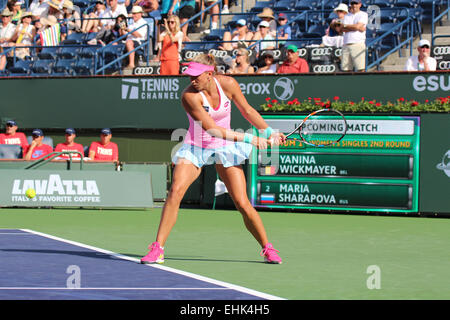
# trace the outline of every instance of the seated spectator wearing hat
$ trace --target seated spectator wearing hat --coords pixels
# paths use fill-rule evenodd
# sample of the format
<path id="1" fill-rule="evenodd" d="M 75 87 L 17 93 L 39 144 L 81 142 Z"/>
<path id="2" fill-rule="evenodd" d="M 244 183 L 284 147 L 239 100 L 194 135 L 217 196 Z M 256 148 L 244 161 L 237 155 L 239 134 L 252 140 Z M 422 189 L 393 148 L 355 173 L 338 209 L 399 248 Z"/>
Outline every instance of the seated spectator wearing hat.
<path id="1" fill-rule="evenodd" d="M 12 17 L 12 22 L 18 24 L 21 18 L 23 13 L 22 6 L 24 5 L 24 1 L 22 0 L 15 0 L 17 1 L 12 1 L 12 8 L 10 8 L 10 12 L 11 10 L 13 14 Z"/>
<path id="2" fill-rule="evenodd" d="M 24 133 L 22 132 L 17 132 L 18 126 L 15 120 L 11 120 L 7 121 L 6 126 L 5 133 L 1 133 L 0 136 L 0 144 L 16 145 L 20 145 L 21 146 L 23 151 L 28 147 L 28 142 L 26 137 Z"/>
<path id="3" fill-rule="evenodd" d="M 13 41 L 11 39 L 14 34 L 16 29 L 16 25 L 11 22 L 12 20 L 12 12 L 6 7 L 0 14 L 1 19 L 0 30 L 0 46 L 9 46 L 11 41 Z"/>
<path id="4" fill-rule="evenodd" d="M 264 73 L 262 74 L 271 73 L 277 73 L 277 63 L 274 62 L 274 56 L 273 51 L 269 50 L 265 50 L 260 57 L 261 62 L 262 66 L 258 68 L 257 73 Z"/>
<path id="5" fill-rule="evenodd" d="M 47 2 L 49 6 L 47 11 L 43 12 L 40 17 L 43 18 L 43 17 L 47 18 L 50 16 L 54 16 L 58 19 L 56 20 L 62 20 L 63 18 L 63 13 L 62 9 L 63 3 L 62 5 L 61 0 L 48 0 L 48 2 Z"/>
<path id="6" fill-rule="evenodd" d="M 21 23 L 17 27 L 15 32 L 11 39 L 16 44 L 14 45 L 22 48 L 17 48 L 14 53 L 17 58 L 23 59 L 27 56 L 29 56 L 30 52 L 28 48 L 23 48 L 25 46 L 29 46 L 33 45 L 35 34 L 36 36 L 36 30 L 35 25 L 31 24 L 32 16 L 31 12 L 23 12 L 21 19 Z"/>
<path id="7" fill-rule="evenodd" d="M 239 19 L 236 23 L 236 27 L 232 32 L 228 31 L 225 31 L 223 38 L 224 43 L 218 47 L 223 50 L 230 51 L 235 49 L 239 47 L 239 46 L 248 47 L 253 36 L 253 32 L 249 31 L 246 20 L 244 19 Z"/>
<path id="8" fill-rule="evenodd" d="M 112 133 L 109 128 L 105 128 L 101 130 L 100 141 L 96 141 L 91 143 L 89 150 L 89 157 L 91 160 L 114 161 L 118 161 L 118 147 L 116 143 L 112 142 L 111 143 Z"/>
<path id="9" fill-rule="evenodd" d="M 348 7 L 345 3 L 340 3 L 334 10 L 334 12 L 337 16 L 337 18 L 333 19 L 330 24 L 326 31 L 324 36 L 322 38 L 322 42 L 321 46 L 342 47 L 343 45 L 343 21 L 346 14 L 348 14 Z"/>
<path id="10" fill-rule="evenodd" d="M 248 50 L 244 48 L 240 48 L 237 50 L 236 57 L 232 66 L 232 68 L 226 73 L 235 74 L 250 74 L 254 73 L 254 68 L 251 66 L 250 61 L 249 54 L 250 54 L 249 50 Z"/>
<path id="11" fill-rule="evenodd" d="M 255 34 L 252 39 L 252 44 L 257 43 L 255 46 L 256 51 L 259 52 L 263 50 L 269 49 L 274 50 L 276 45 L 274 41 L 274 37 L 270 34 L 269 29 L 269 24 L 267 21 L 263 21 L 259 23 L 258 30 Z"/>
<path id="12" fill-rule="evenodd" d="M 69 35 L 72 33 L 77 32 L 81 32 L 81 20 L 80 11 L 79 7 L 74 6 L 73 2 L 69 0 L 64 0 L 62 8 L 63 12 L 63 17 L 64 21 L 62 25 L 62 34 Z"/>
<path id="13" fill-rule="evenodd" d="M 299 57 L 298 50 L 297 46 L 293 45 L 289 45 L 286 49 L 287 49 L 287 56 L 285 60 L 282 65 L 278 68 L 277 72 L 278 74 L 297 73 L 309 73 L 309 67 L 305 59 Z"/>
<path id="14" fill-rule="evenodd" d="M 34 129 L 32 132 L 32 139 L 33 139 L 31 143 L 25 151 L 23 152 L 25 161 L 26 160 L 36 160 L 40 159 L 53 152 L 53 148 L 50 146 L 42 142 L 44 137 L 43 131 L 40 129 Z"/>
<path id="15" fill-rule="evenodd" d="M 291 38 L 291 33 L 292 33 L 290 25 L 288 23 L 288 19 L 285 13 L 279 13 L 278 16 L 278 24 L 276 38 L 278 41 L 278 45 L 279 47 L 284 45 L 286 41 L 283 40 L 290 40 Z"/>
<path id="16" fill-rule="evenodd" d="M 421 39 L 418 44 L 417 50 L 419 55 L 409 57 L 405 65 L 405 71 L 436 71 L 437 66 L 437 62 L 435 58 L 430 57 L 431 47 L 430 42 L 425 39 Z"/>
<path id="17" fill-rule="evenodd" d="M 275 20 L 274 13 L 272 9 L 268 7 L 267 7 L 263 9 L 263 10 L 260 14 L 256 15 L 264 21 L 268 22 L 269 26 L 269 34 L 270 34 L 274 37 L 276 36 L 277 28 L 277 23 Z M 259 31 L 255 32 L 258 33 L 258 32 Z"/>
<path id="18" fill-rule="evenodd" d="M 82 156 L 84 153 L 84 149 L 82 145 L 75 142 L 76 135 L 76 131 L 72 128 L 67 128 L 65 131 L 65 142 L 57 144 L 54 151 L 57 152 L 67 152 L 69 151 L 80 152 Z M 62 154 L 57 158 L 62 159 L 70 159 L 70 155 L 68 154 Z M 80 154 L 76 153 L 71 153 L 72 159 L 79 159 L 81 158 Z"/>
<path id="19" fill-rule="evenodd" d="M 129 63 L 126 69 L 133 69 L 135 66 L 135 52 L 131 52 L 143 42 L 147 40 L 147 34 L 148 30 L 146 21 L 142 18 L 143 14 L 143 9 L 139 6 L 134 6 L 131 12 L 133 21 L 129 25 L 126 31 L 128 32 L 132 32 L 127 38 L 125 45 L 127 52 L 130 52 L 128 57 L 129 59 Z"/>

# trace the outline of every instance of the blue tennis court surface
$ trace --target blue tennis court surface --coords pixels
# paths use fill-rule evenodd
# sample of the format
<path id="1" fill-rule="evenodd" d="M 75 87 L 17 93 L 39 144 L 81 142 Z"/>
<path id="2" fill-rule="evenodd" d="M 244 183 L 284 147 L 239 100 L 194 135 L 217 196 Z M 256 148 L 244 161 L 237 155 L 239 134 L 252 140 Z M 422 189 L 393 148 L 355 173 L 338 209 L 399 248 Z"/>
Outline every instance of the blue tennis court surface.
<path id="1" fill-rule="evenodd" d="M 29 230 L 0 229 L 0 300 L 21 300 L 25 299 L 40 300 L 118 300 L 122 299 L 143 300 L 237 300 L 281 299 L 260 292 L 188 273 L 158 265 L 139 265 L 139 260 L 85 245 Z"/>

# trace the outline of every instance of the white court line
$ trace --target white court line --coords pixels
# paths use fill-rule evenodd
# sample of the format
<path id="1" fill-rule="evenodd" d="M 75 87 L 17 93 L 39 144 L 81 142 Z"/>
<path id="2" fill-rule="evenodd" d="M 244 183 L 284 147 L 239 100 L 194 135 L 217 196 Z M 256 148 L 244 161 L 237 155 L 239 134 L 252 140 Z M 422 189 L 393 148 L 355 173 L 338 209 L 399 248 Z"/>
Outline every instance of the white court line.
<path id="1" fill-rule="evenodd" d="M 192 278 L 198 280 L 206 282 L 241 292 L 261 298 L 271 300 L 286 300 L 283 298 L 279 297 L 254 290 L 240 286 L 217 280 L 206 277 L 192 273 L 157 264 L 146 264 L 142 266 L 145 266 L 155 268 L 181 275 Z M 43 233 L 32 230 L 26 229 L 21 229 L 19 230 L 27 232 L 51 239 L 81 247 L 113 256 L 122 259 L 138 263 L 140 263 L 140 259 L 130 257 L 110 251 L 73 241 L 61 238 Z M 204 288 L 206 290 L 210 288 Z"/>

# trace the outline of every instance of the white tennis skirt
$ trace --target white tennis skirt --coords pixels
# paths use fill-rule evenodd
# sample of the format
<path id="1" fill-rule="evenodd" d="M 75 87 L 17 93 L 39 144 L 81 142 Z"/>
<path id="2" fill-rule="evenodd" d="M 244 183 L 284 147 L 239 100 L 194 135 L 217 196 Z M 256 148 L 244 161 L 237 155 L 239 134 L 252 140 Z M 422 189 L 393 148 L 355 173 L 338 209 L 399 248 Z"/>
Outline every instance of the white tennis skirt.
<path id="1" fill-rule="evenodd" d="M 252 150 L 252 146 L 253 145 L 241 142 L 237 142 L 221 147 L 212 149 L 204 148 L 188 144 L 183 144 L 173 157 L 172 162 L 177 165 L 180 160 L 187 159 L 199 168 L 205 165 L 216 164 L 222 164 L 225 168 L 242 164 L 247 159 L 248 159 Z"/>

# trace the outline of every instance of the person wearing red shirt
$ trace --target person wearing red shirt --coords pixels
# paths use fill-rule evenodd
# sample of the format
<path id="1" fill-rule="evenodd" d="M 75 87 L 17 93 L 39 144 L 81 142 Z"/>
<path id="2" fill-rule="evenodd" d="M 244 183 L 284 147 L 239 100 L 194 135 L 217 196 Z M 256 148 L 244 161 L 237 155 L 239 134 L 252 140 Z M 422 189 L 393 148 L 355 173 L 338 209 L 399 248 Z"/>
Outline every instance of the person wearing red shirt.
<path id="1" fill-rule="evenodd" d="M 75 143 L 76 133 L 74 129 L 72 128 L 67 128 L 65 131 L 65 141 L 66 142 L 57 144 L 55 148 L 55 152 L 72 151 L 77 151 L 84 155 L 84 149 L 82 145 L 77 143 Z M 62 154 L 58 157 L 61 159 L 70 159 L 70 155 L 68 154 Z M 80 155 L 76 153 L 71 153 L 72 159 L 80 159 Z"/>
<path id="2" fill-rule="evenodd" d="M 24 133 L 20 132 L 17 132 L 18 127 L 16 122 L 13 120 L 9 120 L 6 124 L 6 128 L 5 133 L 0 134 L 0 144 L 16 145 L 20 145 L 22 148 L 23 152 L 25 151 L 28 146 L 28 142 L 26 137 Z"/>
<path id="3" fill-rule="evenodd" d="M 302 58 L 299 57 L 298 50 L 297 46 L 293 45 L 289 45 L 288 47 L 287 45 L 287 57 L 286 59 L 283 63 L 278 69 L 277 73 L 281 74 L 282 73 L 308 73 L 309 71 L 309 67 L 306 60 Z"/>
<path id="4" fill-rule="evenodd" d="M 111 143 L 112 133 L 109 128 L 105 128 L 101 130 L 100 141 L 96 141 L 91 143 L 89 150 L 89 158 L 92 160 L 114 161 L 118 161 L 118 147 L 116 143 L 112 142 Z"/>
<path id="5" fill-rule="evenodd" d="M 27 160 L 36 160 L 40 159 L 53 152 L 53 148 L 51 146 L 42 143 L 44 136 L 44 135 L 41 129 L 34 129 L 32 132 L 32 136 L 33 140 L 24 153 L 25 154 L 24 159 Z"/>

